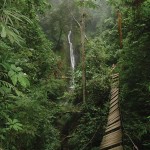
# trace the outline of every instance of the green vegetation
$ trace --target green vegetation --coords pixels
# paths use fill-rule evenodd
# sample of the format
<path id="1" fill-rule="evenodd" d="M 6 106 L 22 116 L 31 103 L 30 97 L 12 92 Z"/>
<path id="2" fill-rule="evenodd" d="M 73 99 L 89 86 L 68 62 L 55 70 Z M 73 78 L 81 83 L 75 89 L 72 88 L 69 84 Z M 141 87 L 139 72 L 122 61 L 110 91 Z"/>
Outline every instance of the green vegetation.
<path id="1" fill-rule="evenodd" d="M 150 50 L 149 46 L 150 32 L 150 0 L 100 0 L 47 0 L 1 0 L 0 3 L 0 150 L 99 150 L 101 141 L 104 133 L 109 106 L 108 104 L 110 95 L 111 75 L 114 72 L 118 72 L 120 76 L 120 102 L 123 132 L 123 146 L 125 150 L 132 150 L 135 145 L 140 150 L 149 150 L 150 148 L 150 84 Z M 75 80 L 74 89 L 70 89 L 70 81 L 71 73 L 68 41 L 67 37 L 70 30 L 72 31 L 71 38 L 73 45 L 76 62 L 75 69 L 73 75 Z M 83 92 L 83 70 L 86 69 L 86 76 L 85 100 L 83 104 L 84 97 Z M 84 41 L 85 61 L 86 68 L 82 67 L 83 59 L 82 52 L 81 36 Z M 85 26 L 86 39 L 81 29 L 81 25 Z M 112 65 L 116 68 L 112 72 Z"/>

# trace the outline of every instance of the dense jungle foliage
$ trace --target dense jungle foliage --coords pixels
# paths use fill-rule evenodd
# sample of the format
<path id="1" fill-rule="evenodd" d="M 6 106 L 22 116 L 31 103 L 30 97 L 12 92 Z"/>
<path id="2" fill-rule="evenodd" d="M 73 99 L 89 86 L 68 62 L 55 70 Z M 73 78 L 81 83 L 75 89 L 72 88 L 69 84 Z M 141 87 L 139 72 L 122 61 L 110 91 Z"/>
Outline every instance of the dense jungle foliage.
<path id="1" fill-rule="evenodd" d="M 138 148 L 138 150 L 150 150 L 150 47 L 150 0 L 1 0 L 0 3 L 0 150 L 99 150 L 107 121 L 111 83 L 111 73 L 118 72 L 120 76 L 120 105 L 122 121 L 123 135 L 123 146 L 125 150 L 132 150 Z M 85 32 L 86 36 L 85 40 L 86 88 L 86 101 L 83 103 L 82 84 L 82 46 L 80 25 L 83 16 L 84 17 Z M 72 33 L 71 38 L 73 45 L 76 63 L 73 75 L 75 81 L 73 89 L 69 88 L 72 74 L 70 66 L 70 56 L 68 40 L 68 34 L 71 29 Z M 120 14 L 120 22 L 117 21 Z M 113 71 L 112 66 L 116 66 Z"/>

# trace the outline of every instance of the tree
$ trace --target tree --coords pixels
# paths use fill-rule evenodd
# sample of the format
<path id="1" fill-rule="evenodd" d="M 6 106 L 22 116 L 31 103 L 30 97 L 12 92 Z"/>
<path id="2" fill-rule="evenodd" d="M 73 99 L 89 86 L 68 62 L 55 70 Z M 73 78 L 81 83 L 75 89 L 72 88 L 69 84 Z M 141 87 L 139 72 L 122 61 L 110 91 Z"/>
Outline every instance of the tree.
<path id="1" fill-rule="evenodd" d="M 44 1 L 29 1 L 27 0 L 19 1 L 4 0 L 0 2 L 0 32 L 1 36 L 0 43 L 0 121 L 0 149 L 11 149 L 15 150 L 20 149 L 57 149 L 60 145 L 59 136 L 59 132 L 53 125 L 55 121 L 51 117 L 55 116 L 58 111 L 57 106 L 51 101 L 56 101 L 59 96 L 63 93 L 64 82 L 60 79 L 56 79 L 55 74 L 59 75 L 60 70 L 58 65 L 59 59 L 53 52 L 51 49 L 53 44 L 47 40 L 40 26 L 39 22 L 37 18 L 37 14 L 42 11 L 42 9 L 45 5 Z"/>
<path id="2" fill-rule="evenodd" d="M 81 44 L 82 58 L 81 62 L 82 64 L 82 81 L 83 95 L 83 102 L 85 105 L 86 101 L 86 62 L 85 58 L 86 60 L 85 51 L 85 14 L 86 16 L 85 9 L 85 4 L 84 0 L 79 2 L 83 3 L 83 4 L 82 8 L 83 7 L 81 11 L 81 22 L 80 26 L 81 40 Z"/>
<path id="3" fill-rule="evenodd" d="M 74 17 L 75 22 L 76 21 L 80 28 L 81 38 L 81 47 L 82 57 L 81 61 L 82 65 L 82 84 L 83 96 L 82 94 L 83 98 L 83 102 L 85 105 L 86 101 L 86 60 L 85 45 L 85 37 L 86 39 L 85 30 L 85 21 L 86 13 L 85 8 L 86 6 L 89 7 L 95 6 L 93 2 L 90 0 L 87 1 L 81 0 L 79 1 L 78 2 L 78 3 L 81 8 L 81 23 L 79 23 Z"/>

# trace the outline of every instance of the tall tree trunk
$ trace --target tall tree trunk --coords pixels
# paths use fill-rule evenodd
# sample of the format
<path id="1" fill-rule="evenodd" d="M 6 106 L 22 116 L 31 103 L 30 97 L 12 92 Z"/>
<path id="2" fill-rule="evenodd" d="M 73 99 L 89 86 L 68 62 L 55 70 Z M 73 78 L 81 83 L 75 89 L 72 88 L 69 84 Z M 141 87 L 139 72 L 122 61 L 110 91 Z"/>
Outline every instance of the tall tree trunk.
<path id="1" fill-rule="evenodd" d="M 119 10 L 118 10 L 117 14 L 118 18 L 118 28 L 119 36 L 120 46 L 121 50 L 123 46 L 122 39 L 122 16 Z"/>
<path id="2" fill-rule="evenodd" d="M 59 49 L 61 45 L 60 44 L 63 31 L 62 27 L 61 29 L 60 27 L 60 31 L 59 35 L 56 46 L 56 50 L 58 47 Z"/>
<path id="3" fill-rule="evenodd" d="M 83 103 L 87 102 L 86 101 L 86 65 L 85 50 L 85 17 L 84 10 L 82 10 L 81 27 L 80 25 L 81 35 L 81 44 L 82 58 L 82 81 L 83 95 Z"/>
<path id="4" fill-rule="evenodd" d="M 81 0 L 81 1 L 83 5 L 83 7 L 81 13 L 81 23 L 79 23 L 77 19 L 76 19 L 72 13 L 71 14 L 75 22 L 76 22 L 80 29 L 81 39 L 81 47 L 82 59 L 81 57 L 82 61 L 81 59 L 82 63 L 82 80 L 83 96 L 83 102 L 85 105 L 86 101 L 86 62 L 85 47 L 85 39 L 88 40 L 85 34 L 85 12 L 84 8 L 85 8 L 84 0 Z M 71 11 L 70 9 L 69 11 Z"/>

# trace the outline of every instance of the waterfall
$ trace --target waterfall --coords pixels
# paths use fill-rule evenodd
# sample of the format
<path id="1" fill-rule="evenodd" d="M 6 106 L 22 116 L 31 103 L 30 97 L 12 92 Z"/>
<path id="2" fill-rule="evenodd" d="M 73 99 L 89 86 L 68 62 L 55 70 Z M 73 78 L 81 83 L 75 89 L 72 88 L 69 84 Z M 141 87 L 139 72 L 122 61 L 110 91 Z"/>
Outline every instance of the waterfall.
<path id="1" fill-rule="evenodd" d="M 70 88 L 74 88 L 74 76 L 75 62 L 75 58 L 74 54 L 73 45 L 71 41 L 71 33 L 73 32 L 69 31 L 68 36 L 69 47 L 70 45 L 69 49 L 70 47 L 70 55 L 71 65 L 72 73 L 71 84 Z"/>

